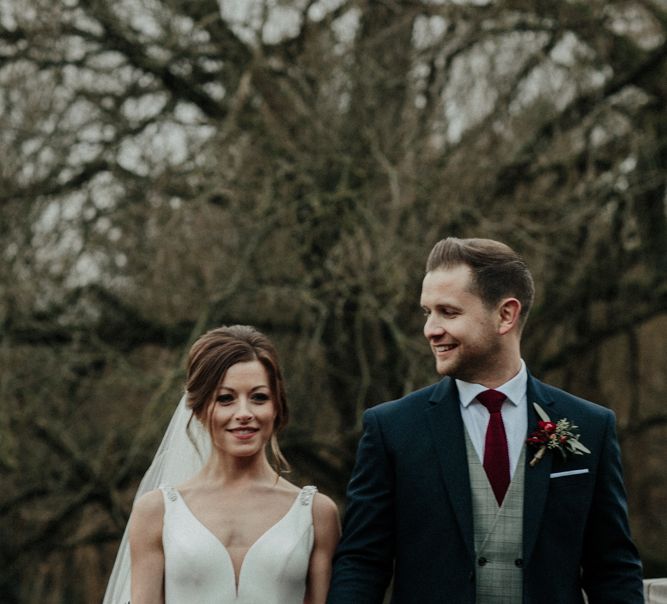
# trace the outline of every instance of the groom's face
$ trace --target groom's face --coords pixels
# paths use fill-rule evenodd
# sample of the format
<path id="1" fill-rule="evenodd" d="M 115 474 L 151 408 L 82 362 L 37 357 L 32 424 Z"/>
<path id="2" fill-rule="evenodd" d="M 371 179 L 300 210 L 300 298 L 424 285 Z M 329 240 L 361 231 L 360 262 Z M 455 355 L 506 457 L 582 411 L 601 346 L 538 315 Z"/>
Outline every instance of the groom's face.
<path id="1" fill-rule="evenodd" d="M 499 321 L 495 309 L 488 308 L 472 290 L 472 274 L 470 268 L 465 265 L 458 265 L 450 268 L 440 268 L 426 274 L 423 283 L 421 297 L 421 305 L 426 317 L 424 332 L 435 358 L 437 373 L 476 383 L 484 383 L 492 380 L 502 362 L 503 353 L 498 328 Z"/>

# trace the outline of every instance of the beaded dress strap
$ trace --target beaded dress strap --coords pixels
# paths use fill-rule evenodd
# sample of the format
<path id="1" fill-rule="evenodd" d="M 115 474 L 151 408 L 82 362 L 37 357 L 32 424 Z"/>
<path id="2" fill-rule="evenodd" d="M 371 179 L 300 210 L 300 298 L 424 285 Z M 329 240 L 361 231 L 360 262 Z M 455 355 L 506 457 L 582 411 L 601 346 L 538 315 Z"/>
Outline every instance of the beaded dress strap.
<path id="1" fill-rule="evenodd" d="M 303 487 L 299 495 L 299 501 L 302 505 L 307 506 L 311 504 L 314 496 L 317 491 L 317 487 L 310 485 Z"/>
<path id="2" fill-rule="evenodd" d="M 172 486 L 166 485 L 160 485 L 160 489 L 164 494 L 171 502 L 175 502 L 178 498 L 178 493 L 176 489 Z"/>

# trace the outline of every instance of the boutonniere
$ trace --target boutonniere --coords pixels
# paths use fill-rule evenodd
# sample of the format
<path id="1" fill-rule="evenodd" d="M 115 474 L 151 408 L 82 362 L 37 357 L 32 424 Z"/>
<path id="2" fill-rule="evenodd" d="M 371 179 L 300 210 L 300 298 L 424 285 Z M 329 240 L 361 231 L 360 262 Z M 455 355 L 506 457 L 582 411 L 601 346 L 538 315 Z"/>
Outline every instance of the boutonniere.
<path id="1" fill-rule="evenodd" d="M 530 462 L 530 466 L 535 466 L 543 457 L 547 449 L 559 451 L 564 458 L 570 453 L 576 455 L 590 454 L 590 450 L 579 441 L 580 434 L 574 432 L 578 427 L 565 418 L 553 422 L 546 413 L 537 403 L 533 403 L 536 411 L 541 419 L 538 423 L 538 429 L 531 434 L 525 441 L 529 444 L 539 449 Z"/>

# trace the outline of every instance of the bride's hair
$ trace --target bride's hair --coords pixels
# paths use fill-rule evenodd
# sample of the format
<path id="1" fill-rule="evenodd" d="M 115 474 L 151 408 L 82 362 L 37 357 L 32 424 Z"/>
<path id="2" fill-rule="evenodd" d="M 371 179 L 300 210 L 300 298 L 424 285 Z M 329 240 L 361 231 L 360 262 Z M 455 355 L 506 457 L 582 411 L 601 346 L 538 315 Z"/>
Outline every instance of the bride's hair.
<path id="1" fill-rule="evenodd" d="M 258 360 L 267 371 L 270 389 L 276 406 L 276 412 L 270 444 L 274 467 L 278 474 L 289 470 L 289 466 L 278 445 L 277 434 L 286 426 L 288 419 L 288 410 L 284 383 L 276 351 L 271 341 L 254 327 L 242 325 L 220 327 L 207 332 L 198 338 L 190 349 L 187 365 L 186 394 L 188 406 L 199 420 L 203 420 L 229 368 L 238 363 Z"/>

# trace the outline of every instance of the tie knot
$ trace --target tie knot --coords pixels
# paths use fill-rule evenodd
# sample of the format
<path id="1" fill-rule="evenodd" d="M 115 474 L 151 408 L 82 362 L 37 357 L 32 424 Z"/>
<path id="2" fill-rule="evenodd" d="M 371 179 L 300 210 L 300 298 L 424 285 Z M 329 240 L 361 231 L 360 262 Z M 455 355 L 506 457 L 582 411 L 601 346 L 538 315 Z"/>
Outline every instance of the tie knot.
<path id="1" fill-rule="evenodd" d="M 500 412 L 502 405 L 506 398 L 504 394 L 495 390 L 489 389 L 477 395 L 477 400 L 483 405 L 484 405 L 491 414 Z"/>

